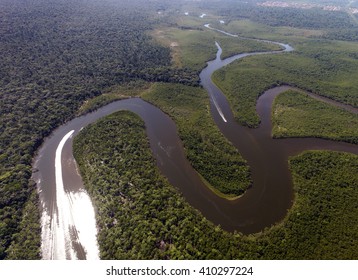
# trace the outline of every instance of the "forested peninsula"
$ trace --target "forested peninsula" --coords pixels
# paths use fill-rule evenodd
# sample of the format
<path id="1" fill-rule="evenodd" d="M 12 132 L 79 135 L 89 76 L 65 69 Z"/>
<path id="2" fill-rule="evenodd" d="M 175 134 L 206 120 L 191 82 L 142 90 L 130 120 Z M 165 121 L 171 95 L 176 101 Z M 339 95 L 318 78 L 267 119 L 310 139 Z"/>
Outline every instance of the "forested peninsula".
<path id="1" fill-rule="evenodd" d="M 354 171 L 358 166 L 358 156 L 349 154 L 326 152 L 307 152 L 289 161 L 294 178 L 296 195 L 295 204 L 284 221 L 278 225 L 259 234 L 244 237 L 239 233 L 229 233 L 215 226 L 192 208 L 174 188 L 158 172 L 146 137 L 144 124 L 135 114 L 127 112 L 119 112 L 108 117 L 85 129 L 76 140 L 74 148 L 86 184 L 98 210 L 100 255 L 104 259 L 264 259 L 353 259 L 357 257 L 357 222 L 355 206 L 358 196 L 356 185 L 358 178 Z"/>
<path id="2" fill-rule="evenodd" d="M 245 52 L 279 50 L 275 44 L 259 42 L 254 39 L 279 41 L 295 46 L 295 52 L 247 57 L 215 72 L 213 80 L 226 96 L 237 122 L 249 127 L 259 127 L 260 120 L 255 110 L 256 101 L 265 90 L 282 84 L 297 88 L 276 97 L 272 113 L 273 138 L 316 137 L 357 144 L 357 115 L 309 98 L 302 91 L 312 92 L 358 108 L 358 56 L 357 15 L 351 12 L 357 3 L 348 3 L 338 11 L 327 10 L 318 5 L 308 10 L 297 7 L 271 7 L 260 5 L 261 1 L 175 1 L 164 0 L 100 1 L 68 0 L 46 1 L 0 0 L 0 172 L 0 259 L 41 259 L 41 208 L 36 183 L 30 178 L 36 171 L 31 167 L 37 150 L 56 128 L 75 117 L 97 109 L 115 100 L 138 96 L 158 107 L 175 121 L 188 159 L 210 188 L 220 196 L 231 199 L 241 195 L 251 186 L 250 169 L 245 160 L 216 127 L 210 115 L 210 100 L 200 85 L 199 74 L 208 60 L 215 59 L 215 41 L 224 49 L 223 57 Z M 150 149 L 143 121 L 132 113 L 123 111 L 111 115 L 85 128 L 74 141 L 74 151 L 86 188 L 95 204 L 101 259 L 358 259 L 358 214 L 356 205 L 358 198 L 357 155 L 342 152 L 308 151 L 289 159 L 289 167 L 292 174 L 294 193 L 293 206 L 282 221 L 255 234 L 245 235 L 239 232 L 228 232 L 215 225 L 187 203 L 181 194 L 160 173 Z M 240 36 L 232 37 L 203 27 L 208 23 L 213 27 Z M 331 0 L 329 4 L 340 5 L 340 0 Z"/>

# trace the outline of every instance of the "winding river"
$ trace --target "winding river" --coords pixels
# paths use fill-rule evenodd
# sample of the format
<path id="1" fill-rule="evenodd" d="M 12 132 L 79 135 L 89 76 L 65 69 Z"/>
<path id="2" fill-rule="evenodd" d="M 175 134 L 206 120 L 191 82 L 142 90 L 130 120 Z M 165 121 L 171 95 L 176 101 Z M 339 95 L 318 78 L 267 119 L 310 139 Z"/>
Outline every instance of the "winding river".
<path id="1" fill-rule="evenodd" d="M 288 165 L 288 157 L 310 149 L 345 151 L 358 154 L 358 147 L 352 144 L 316 139 L 271 139 L 271 108 L 274 97 L 289 88 L 285 86 L 269 89 L 258 99 L 257 110 L 262 121 L 260 128 L 252 129 L 241 126 L 235 122 L 227 100 L 218 88 L 211 82 L 211 76 L 214 71 L 244 56 L 264 54 L 261 52 L 240 54 L 224 60 L 220 60 L 221 48 L 217 43 L 218 51 L 216 59 L 210 62 L 200 75 L 202 85 L 209 93 L 211 104 L 211 113 L 217 125 L 227 139 L 233 143 L 248 162 L 251 169 L 253 185 L 241 198 L 231 201 L 218 197 L 204 185 L 196 171 L 192 167 L 187 159 L 174 122 L 159 109 L 139 98 L 134 98 L 113 102 L 92 113 L 76 118 L 55 130 L 41 147 L 35 160 L 33 178 L 37 182 L 42 208 L 42 255 L 44 259 L 99 259 L 99 253 L 96 238 L 97 233 L 94 210 L 90 198 L 85 190 L 72 153 L 72 141 L 82 128 L 99 119 L 119 110 L 129 110 L 137 114 L 145 121 L 146 129 L 152 151 L 161 172 L 183 195 L 190 204 L 197 209 L 209 220 L 228 231 L 239 231 L 246 234 L 260 231 L 283 219 L 292 204 L 293 196 L 292 180 Z M 285 49 L 268 53 L 277 53 L 293 50 L 290 46 L 278 43 Z M 357 108 L 352 109 L 357 114 Z"/>

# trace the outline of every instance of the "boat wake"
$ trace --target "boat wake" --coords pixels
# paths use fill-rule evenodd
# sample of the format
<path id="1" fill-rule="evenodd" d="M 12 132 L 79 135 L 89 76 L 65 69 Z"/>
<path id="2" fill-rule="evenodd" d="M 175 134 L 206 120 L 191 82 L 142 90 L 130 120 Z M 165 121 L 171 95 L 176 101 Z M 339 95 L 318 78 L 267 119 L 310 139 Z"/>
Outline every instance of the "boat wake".
<path id="1" fill-rule="evenodd" d="M 99 252 L 96 238 L 97 234 L 94 209 L 91 201 L 87 192 L 83 189 L 77 192 L 66 191 L 64 185 L 62 169 L 62 150 L 67 140 L 70 139 L 75 130 L 71 130 L 61 140 L 56 150 L 55 163 L 56 199 L 49 209 L 44 208 L 42 216 L 42 259 L 99 259 Z"/>
<path id="2" fill-rule="evenodd" d="M 223 121 L 226 123 L 227 121 L 219 105 L 218 104 L 218 103 L 214 96 L 212 94 L 211 99 L 217 110 Z"/>

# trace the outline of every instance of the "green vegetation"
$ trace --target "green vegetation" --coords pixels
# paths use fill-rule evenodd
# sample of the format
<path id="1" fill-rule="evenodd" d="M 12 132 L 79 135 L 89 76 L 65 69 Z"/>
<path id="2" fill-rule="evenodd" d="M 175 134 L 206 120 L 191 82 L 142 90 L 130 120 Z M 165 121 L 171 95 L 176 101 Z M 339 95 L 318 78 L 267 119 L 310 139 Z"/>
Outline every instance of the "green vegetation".
<path id="1" fill-rule="evenodd" d="M 260 42 L 253 40 L 248 40 L 241 38 L 230 37 L 215 31 L 207 29 L 203 26 L 207 21 L 196 19 L 198 18 L 187 17 L 180 21 L 181 25 L 176 27 L 157 29 L 152 35 L 161 43 L 171 48 L 172 50 L 172 59 L 176 67 L 186 69 L 188 68 L 198 73 L 206 66 L 206 62 L 215 58 L 217 50 L 215 43 L 216 40 L 223 49 L 222 58 L 226 58 L 235 54 L 247 52 L 261 51 L 280 50 L 281 48 L 274 44 Z M 187 21 L 201 22 L 199 26 L 195 28 L 183 28 L 183 24 L 186 26 Z"/>
<path id="2" fill-rule="evenodd" d="M 248 188 L 251 183 L 249 169 L 245 161 L 238 152 L 224 137 L 218 129 L 211 117 L 209 109 L 209 100 L 207 94 L 204 90 L 199 88 L 176 84 L 169 84 L 159 83 L 151 84 L 143 82 L 137 82 L 132 86 L 128 85 L 119 87 L 111 88 L 108 94 L 103 94 L 90 100 L 80 109 L 80 113 L 92 111 L 112 101 L 132 96 L 139 96 L 153 104 L 172 117 L 178 127 L 179 135 L 183 142 L 187 156 L 193 166 L 208 183 L 208 187 L 221 196 L 230 199 L 232 199 L 240 195 Z"/>
<path id="3" fill-rule="evenodd" d="M 261 42 L 249 39 L 239 38 L 233 38 L 229 37 L 225 36 L 227 37 L 218 38 L 217 40 L 221 47 L 222 47 L 223 51 L 221 58 L 223 59 L 231 56 L 235 54 L 249 52 L 264 52 L 282 50 L 282 49 L 279 45 L 270 43 Z"/>
<path id="4" fill-rule="evenodd" d="M 342 29 L 330 31 L 321 36 L 325 39 L 330 39 L 348 41 L 358 41 L 358 33 L 357 28 L 354 29 Z"/>
<path id="5" fill-rule="evenodd" d="M 234 147 L 226 140 L 217 127 L 211 117 L 209 107 L 209 102 L 207 94 L 203 89 L 174 84 L 156 84 L 141 97 L 153 104 L 172 117 L 178 126 L 179 135 L 183 142 L 187 156 L 193 166 L 209 183 L 213 188 L 218 190 L 229 197 L 241 195 L 247 189 L 251 182 L 250 181 L 249 171 L 245 161 Z"/>
<path id="6" fill-rule="evenodd" d="M 212 32 L 198 29 L 167 28 L 162 30 L 157 30 L 154 34 L 158 41 L 167 46 L 171 47 L 173 56 L 174 65 L 179 68 L 188 68 L 198 73 L 205 67 L 207 61 L 214 59 L 216 53 L 215 36 Z"/>
<path id="7" fill-rule="evenodd" d="M 165 179 L 158 172 L 145 135 L 144 124 L 139 118 L 132 113 L 126 112 L 118 112 L 86 128 L 74 140 L 74 151 L 86 186 L 96 206 L 99 231 L 98 237 L 100 249 L 100 257 L 104 259 L 157 259 L 230 258 L 235 247 L 231 242 L 233 248 L 226 251 L 221 251 L 222 238 L 228 234 L 213 226 L 195 210 L 186 203 L 183 199 Z"/>
<path id="8" fill-rule="evenodd" d="M 9 246 L 18 239 L 16 234 L 21 232 L 25 206 L 36 188 L 29 183 L 32 157 L 46 136 L 59 125 L 72 118 L 85 100 L 101 95 L 107 88 L 140 79 L 150 82 L 155 81 L 169 81 L 191 83 L 192 76 L 170 67 L 170 50 L 156 43 L 148 34 L 149 30 L 157 21 L 156 10 L 158 5 L 154 2 L 140 0 L 121 2 L 105 1 L 68 1 L 63 0 L 47 2 L 35 0 L 25 4 L 19 0 L 5 0 L 0 3 L 1 16 L 0 33 L 1 42 L 0 47 L 1 58 L 0 63 L 0 222 L 0 259 L 10 257 Z"/>
<path id="9" fill-rule="evenodd" d="M 255 112 L 256 99 L 266 89 L 274 85 L 288 83 L 358 107 L 357 91 L 358 53 L 356 28 L 357 16 L 315 10 L 308 12 L 295 9 L 260 8 L 243 0 L 210 1 L 186 2 L 165 0 L 101 1 L 60 0 L 47 2 L 42 0 L 25 1 L 17 0 L 1 0 L 0 51 L 2 56 L 0 62 L 0 259 L 40 259 L 40 230 L 36 186 L 30 181 L 32 158 L 45 137 L 61 124 L 75 116 L 124 97 L 142 95 L 154 82 L 166 82 L 171 84 L 157 84 L 145 95 L 147 99 L 161 107 L 176 120 L 189 157 L 192 163 L 212 185 L 227 193 L 237 188 L 242 192 L 249 183 L 247 165 L 215 128 L 208 114 L 208 100 L 199 88 L 181 87 L 172 83 L 198 86 L 198 72 L 215 54 L 215 39 L 222 45 L 225 57 L 234 53 L 258 50 L 271 50 L 274 46 L 253 41 L 226 37 L 216 32 L 205 29 L 202 24 L 211 23 L 213 28 L 220 18 L 227 23 L 216 26 L 239 35 L 290 42 L 296 49 L 295 53 L 247 58 L 215 74 L 215 80 L 227 95 L 239 121 L 254 127 L 260 122 Z M 103 166 L 100 151 L 78 155 L 84 159 L 81 167 L 98 205 L 101 209 L 100 215 L 102 257 L 110 258 L 357 258 L 356 225 L 357 210 L 352 206 L 357 197 L 356 188 L 357 158 L 351 155 L 323 153 L 308 153 L 291 161 L 297 193 L 295 206 L 284 223 L 255 237 L 245 237 L 226 233 L 214 226 L 189 207 L 177 193 L 158 175 L 144 140 L 136 143 L 144 134 L 132 134 L 129 127 L 122 128 L 114 117 L 103 127 L 93 126 L 87 130 L 94 134 L 85 136 L 92 141 L 83 143 L 83 150 L 94 140 L 105 151 L 106 160 Z M 112 150 L 113 140 L 99 141 L 99 136 L 107 135 L 101 129 L 117 130 L 115 124 L 132 136 L 122 140 L 146 148 L 142 150 L 144 165 L 129 153 L 122 155 L 131 163 L 127 166 L 117 166 Z M 349 134 L 357 123 L 355 119 L 351 128 L 345 128 L 342 120 L 351 119 L 343 114 L 332 119 L 336 123 L 329 137 L 357 143 L 355 134 L 349 139 Z M 94 170 L 107 169 L 92 178 L 84 160 L 91 155 Z M 127 115 L 127 120 L 134 128 L 143 129 L 143 124 Z M 194 16 L 178 16 L 178 12 L 194 6 Z M 214 168 L 223 170 L 224 177 L 212 173 Z M 210 14 L 204 21 L 198 17 L 202 11 Z M 316 105 L 305 106 L 306 113 L 314 110 Z M 133 182 L 142 189 L 130 187 Z M 189 122 L 194 130 L 189 131 Z"/>
<path id="10" fill-rule="evenodd" d="M 99 239 L 101 258 L 108 259 L 332 259 L 356 259 L 358 250 L 357 238 L 358 212 L 356 205 L 358 197 L 358 156 L 344 153 L 326 152 L 307 152 L 290 160 L 290 165 L 294 180 L 295 204 L 283 222 L 261 233 L 246 237 L 239 234 L 230 234 L 213 225 L 188 205 L 178 193 L 159 175 L 146 138 L 143 122 L 130 112 L 118 112 L 86 128 L 75 138 L 74 147 L 76 158 L 79 164 L 84 181 L 96 205 L 99 230 Z"/>
<path id="11" fill-rule="evenodd" d="M 27 201 L 24 207 L 24 213 L 20 222 L 21 231 L 13 236 L 14 241 L 11 244 L 8 250 L 8 259 L 15 260 L 34 260 L 38 259 L 41 255 L 40 251 L 41 243 L 41 228 L 38 222 L 40 218 L 38 198 L 37 192 L 32 192 L 28 202 Z"/>
<path id="12" fill-rule="evenodd" d="M 321 29 L 352 29 L 356 27 L 356 23 L 349 15 L 346 11 L 333 11 L 325 10 L 320 7 L 313 7 L 309 9 L 290 7 L 276 7 L 258 6 L 256 1 L 237 4 L 237 1 L 227 1 L 227 5 L 221 5 L 221 2 L 216 2 L 217 7 L 214 9 L 228 21 L 234 19 L 247 19 L 267 25 L 272 26 L 285 26 L 298 28 Z M 210 6 L 214 8 L 215 2 L 214 0 Z M 299 2 L 297 1 L 281 1 L 284 2 Z M 343 5 L 340 1 L 337 5 Z M 313 4 L 311 0 L 308 4 Z M 322 4 L 321 2 L 316 4 Z"/>
<path id="13" fill-rule="evenodd" d="M 77 114 L 79 115 L 87 113 L 93 111 L 110 103 L 114 101 L 132 97 L 137 97 L 141 95 L 144 91 L 150 89 L 151 83 L 141 80 L 137 80 L 125 84 L 113 86 L 103 91 L 101 95 L 88 100 L 80 107 Z"/>
<path id="14" fill-rule="evenodd" d="M 299 42 L 304 37 L 319 37 L 325 34 L 323 30 L 303 28 L 299 28 L 283 26 L 270 26 L 251 20 L 244 18 L 245 19 L 232 20 L 224 25 L 217 26 L 217 27 L 227 31 L 233 33 L 246 37 L 264 39 L 275 40 L 281 42 L 289 42 L 294 44 L 297 40 Z"/>
<path id="15" fill-rule="evenodd" d="M 332 152 L 307 152 L 289 160 L 292 171 L 296 196 L 294 205 L 284 223 L 268 231 L 267 236 L 260 238 L 266 248 L 262 251 L 264 258 L 273 259 L 357 259 L 358 242 L 356 242 L 358 237 L 358 220 L 356 202 L 358 198 L 358 175 L 356 171 L 358 167 L 358 155 Z"/>
<path id="16" fill-rule="evenodd" d="M 263 37 L 270 40 L 278 40 L 281 42 L 289 42 L 296 50 L 292 53 L 287 53 L 279 55 L 252 57 L 246 58 L 241 63 L 237 62 L 214 74 L 213 79 L 221 86 L 225 84 L 225 88 L 221 87 L 229 98 L 231 102 L 232 106 L 236 110 L 241 110 L 246 116 L 237 115 L 237 118 L 243 123 L 248 122 L 250 126 L 256 126 L 258 120 L 253 110 L 257 97 L 270 87 L 282 84 L 288 84 L 300 87 L 302 88 L 354 106 L 358 106 L 358 100 L 355 93 L 358 88 L 358 84 L 354 77 L 357 73 L 357 63 L 356 54 L 358 47 L 356 43 L 321 40 L 319 41 L 305 38 L 305 35 L 309 37 L 316 31 L 298 30 L 283 28 L 278 28 L 273 31 L 266 31 L 260 27 L 251 34 L 257 34 L 253 37 Z M 238 23 L 235 27 L 241 30 L 247 25 Z M 251 23 L 248 23 L 248 29 L 252 28 Z M 271 32 L 267 36 L 265 32 Z M 250 83 L 246 81 L 254 81 L 254 83 Z"/>
<path id="17" fill-rule="evenodd" d="M 358 82 L 355 78 L 358 74 L 358 61 L 355 57 L 358 50 L 358 45 L 354 43 L 331 41 L 326 41 L 308 40 L 303 38 L 300 44 L 295 45 L 297 50 L 293 53 L 289 53 L 270 55 L 265 55 L 250 57 L 237 61 L 214 73 L 213 78 L 214 82 L 221 88 L 229 100 L 237 120 L 241 123 L 251 127 L 257 126 L 259 122 L 255 109 L 257 97 L 269 88 L 281 84 L 289 84 L 315 93 L 324 95 L 328 97 L 354 106 L 358 106 L 358 99 L 356 93 L 358 90 Z"/>
<path id="18" fill-rule="evenodd" d="M 343 109 L 338 108 L 334 106 L 317 100 L 302 92 L 290 90 L 279 95 L 274 102 L 272 115 L 273 129 L 273 137 L 279 138 L 284 137 L 317 137 L 344 141 L 358 144 L 358 119 L 357 114 L 351 113 Z"/>

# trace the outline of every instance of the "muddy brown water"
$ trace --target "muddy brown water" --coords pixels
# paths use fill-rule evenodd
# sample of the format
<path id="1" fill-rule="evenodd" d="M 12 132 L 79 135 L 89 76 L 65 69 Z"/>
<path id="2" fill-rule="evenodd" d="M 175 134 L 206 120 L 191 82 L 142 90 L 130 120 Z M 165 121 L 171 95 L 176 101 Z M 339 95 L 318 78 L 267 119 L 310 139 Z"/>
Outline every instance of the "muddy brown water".
<path id="1" fill-rule="evenodd" d="M 288 166 L 288 157 L 306 150 L 329 150 L 342 151 L 358 154 L 358 146 L 346 143 L 317 139 L 271 139 L 271 121 L 270 121 L 272 102 L 275 96 L 289 88 L 285 86 L 274 88 L 267 91 L 258 99 L 257 110 L 262 122 L 258 129 L 250 129 L 236 123 L 227 100 L 218 88 L 211 82 L 211 75 L 215 70 L 243 57 L 262 53 L 241 54 L 224 60 L 220 59 L 221 49 L 218 45 L 217 59 L 208 63 L 208 67 L 201 72 L 200 76 L 203 87 L 207 89 L 210 97 L 212 116 L 222 133 L 239 151 L 247 161 L 250 167 L 253 184 L 242 197 L 235 200 L 227 200 L 216 195 L 206 187 L 185 156 L 183 147 L 174 123 L 169 117 L 156 107 L 138 98 L 133 98 L 114 102 L 84 116 L 76 118 L 55 130 L 50 137 L 46 139 L 39 151 L 34 163 L 34 171 L 33 178 L 37 181 L 43 211 L 50 213 L 51 219 L 58 218 L 52 214 L 57 213 L 56 196 L 55 163 L 54 163 L 56 150 L 61 140 L 69 131 L 74 130 L 74 137 L 82 128 L 95 121 L 119 110 L 128 110 L 137 114 L 145 121 L 146 129 L 152 151 L 158 167 L 161 172 L 169 181 L 184 197 L 191 206 L 197 209 L 210 221 L 228 231 L 238 231 L 246 234 L 258 232 L 280 221 L 284 218 L 292 204 L 293 196 L 292 178 Z M 84 186 L 72 155 L 72 138 L 65 143 L 62 154 L 63 178 L 66 192 L 77 192 Z M 86 253 L 80 244 L 74 243 L 73 247 L 77 253 L 78 258 L 86 258 Z M 293 49 L 286 45 L 286 52 Z"/>
<path id="2" fill-rule="evenodd" d="M 272 139 L 271 134 L 272 127 L 271 122 L 271 108 L 275 96 L 293 87 L 281 86 L 268 90 L 260 96 L 257 102 L 257 112 L 262 120 L 258 129 L 252 129 L 239 125 L 235 120 L 229 104 L 223 93 L 215 86 L 211 80 L 212 73 L 234 61 L 247 56 L 265 54 L 263 53 L 246 53 L 234 56 L 224 60 L 220 60 L 221 49 L 218 44 L 218 51 L 216 59 L 208 63 L 207 67 L 201 72 L 200 76 L 203 87 L 208 91 L 210 97 L 212 115 L 219 128 L 226 138 L 238 149 L 240 153 L 247 161 L 250 167 L 253 184 L 241 198 L 222 206 L 222 209 L 227 209 L 227 216 L 231 212 L 230 219 L 225 224 L 224 219 L 214 221 L 228 231 L 236 230 L 246 234 L 260 231 L 282 220 L 291 206 L 293 198 L 293 191 L 292 178 L 288 166 L 288 157 L 306 150 L 328 150 L 343 151 L 358 154 L 358 145 L 313 138 Z M 358 114 L 358 109 L 321 97 L 316 97 L 321 100 L 347 109 Z M 287 52 L 293 50 L 290 46 L 281 44 L 285 49 L 281 51 L 268 52 L 273 53 Z M 311 96 L 316 96 L 310 93 Z"/>

